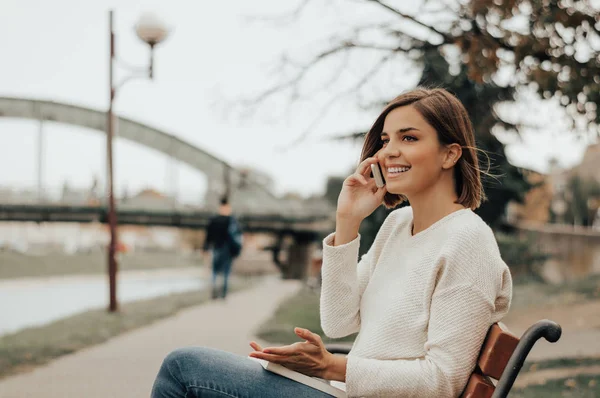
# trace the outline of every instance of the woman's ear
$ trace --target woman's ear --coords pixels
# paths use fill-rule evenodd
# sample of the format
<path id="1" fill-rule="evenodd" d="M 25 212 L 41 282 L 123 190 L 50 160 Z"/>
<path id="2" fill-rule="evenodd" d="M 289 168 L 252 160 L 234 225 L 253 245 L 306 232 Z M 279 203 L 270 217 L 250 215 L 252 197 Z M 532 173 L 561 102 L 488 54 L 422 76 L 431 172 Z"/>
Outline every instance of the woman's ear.
<path id="1" fill-rule="evenodd" d="M 462 155 L 462 148 L 458 143 L 454 143 L 446 146 L 446 152 L 445 159 L 443 165 L 442 164 L 443 169 L 449 169 L 456 165 L 456 164 Z"/>

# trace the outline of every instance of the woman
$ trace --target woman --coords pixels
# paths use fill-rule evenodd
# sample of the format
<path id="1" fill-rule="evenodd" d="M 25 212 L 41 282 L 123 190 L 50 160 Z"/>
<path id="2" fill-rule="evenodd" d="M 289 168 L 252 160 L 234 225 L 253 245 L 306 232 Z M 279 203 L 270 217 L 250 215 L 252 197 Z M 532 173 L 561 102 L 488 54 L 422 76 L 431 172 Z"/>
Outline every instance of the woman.
<path id="1" fill-rule="evenodd" d="M 343 382 L 350 397 L 377 396 L 410 397 L 459 397 L 475 365 L 479 351 L 489 327 L 502 319 L 509 309 L 512 291 L 512 279 L 508 268 L 502 260 L 492 230 L 473 211 L 484 200 L 472 127 L 465 109 L 455 97 L 442 89 L 417 89 L 401 95 L 388 104 L 366 136 L 361 161 L 355 173 L 345 180 L 338 199 L 335 231 L 323 241 L 321 324 L 326 335 L 336 338 L 359 332 L 348 357 L 335 356 L 326 351 L 319 336 L 305 329 L 294 329 L 302 341 L 285 347 L 263 348 L 253 342 L 250 356 L 271 361 L 308 375 Z M 155 384 L 154 397 L 217 397 L 221 396 L 282 397 L 321 397 L 325 394 L 266 371 L 250 360 L 218 351 L 205 349 L 185 349 L 173 352 L 164 362 Z M 389 213 L 370 249 L 357 264 L 360 237 L 358 232 L 361 221 L 383 203 L 390 208 L 406 200 L 412 204 Z M 370 170 L 372 164 L 379 164 L 387 184 L 377 189 Z"/>

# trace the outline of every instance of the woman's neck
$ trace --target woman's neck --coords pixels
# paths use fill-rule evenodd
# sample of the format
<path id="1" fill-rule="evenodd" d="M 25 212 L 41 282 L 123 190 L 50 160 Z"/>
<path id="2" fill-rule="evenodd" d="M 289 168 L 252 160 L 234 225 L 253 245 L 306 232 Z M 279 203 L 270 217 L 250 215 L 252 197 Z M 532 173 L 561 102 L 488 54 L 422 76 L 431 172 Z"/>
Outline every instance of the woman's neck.
<path id="1" fill-rule="evenodd" d="M 436 222 L 455 211 L 465 209 L 463 205 L 456 203 L 458 197 L 453 191 L 450 195 L 447 190 L 440 191 L 434 190 L 431 192 L 423 193 L 413 197 L 408 198 L 413 211 L 413 225 L 412 236 L 428 228 Z"/>

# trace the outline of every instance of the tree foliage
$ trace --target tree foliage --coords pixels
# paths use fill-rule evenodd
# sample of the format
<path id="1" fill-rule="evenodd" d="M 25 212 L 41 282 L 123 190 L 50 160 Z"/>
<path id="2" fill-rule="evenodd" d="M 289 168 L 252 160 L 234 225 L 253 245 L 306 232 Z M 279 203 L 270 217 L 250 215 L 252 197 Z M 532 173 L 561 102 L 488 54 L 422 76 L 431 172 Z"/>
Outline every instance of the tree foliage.
<path id="1" fill-rule="evenodd" d="M 313 48 L 311 55 L 293 56 L 293 49 L 282 57 L 281 80 L 255 98 L 258 102 L 277 93 L 287 93 L 292 100 L 299 100 L 314 94 L 303 89 L 312 71 L 333 60 L 341 60 L 342 67 L 322 88 L 331 92 L 323 112 L 342 97 L 356 97 L 361 107 L 379 109 L 397 94 L 393 90 L 364 102 L 364 92 L 369 90 L 386 67 L 401 70 L 407 63 L 422 71 L 418 84 L 447 87 L 464 103 L 473 121 L 479 146 L 491 155 L 491 176 L 484 179 L 488 201 L 478 212 L 492 225 L 499 220 L 508 201 L 521 199 L 529 186 L 519 171 L 505 159 L 503 144 L 491 133 L 497 128 L 518 133 L 524 121 L 504 120 L 497 112 L 498 103 L 513 101 L 518 90 L 523 87 L 534 88 L 543 99 L 556 98 L 573 121 L 574 130 L 600 132 L 598 126 L 600 119 L 597 109 L 600 99 L 600 11 L 588 0 L 424 0 L 416 2 L 371 0 L 337 0 L 336 5 L 352 8 L 365 16 L 364 21 L 355 21 L 350 29 L 340 28 L 336 33 Z M 353 82 L 336 91 L 334 84 L 343 74 L 344 67 L 360 63 L 362 73 L 353 73 Z M 344 137 L 361 137 L 369 126 L 360 126 Z M 298 16 L 315 1 L 304 0 L 294 14 Z"/>
<path id="2" fill-rule="evenodd" d="M 357 60 L 349 56 L 358 52 L 360 60 L 369 63 L 362 74 L 356 74 L 355 81 L 343 94 L 354 96 L 359 89 L 368 88 L 379 71 L 388 64 L 397 65 L 408 60 L 421 65 L 430 51 L 437 52 L 447 60 L 449 65 L 448 74 L 456 74 L 455 69 L 462 65 L 469 80 L 479 84 L 492 82 L 503 69 L 510 77 L 502 84 L 513 88 L 532 84 L 543 98 L 557 97 L 572 117 L 583 115 L 585 120 L 597 126 L 600 116 L 596 111 L 600 98 L 600 10 L 587 0 L 423 0 L 414 2 L 370 0 L 337 0 L 339 7 L 350 7 L 366 14 L 379 13 L 365 23 L 357 23 L 350 29 L 341 29 L 315 48 L 311 56 L 294 56 L 294 50 L 283 55 L 281 65 L 282 81 L 265 90 L 257 99 L 261 99 L 286 90 L 294 100 L 302 97 L 301 87 L 309 77 L 310 72 L 333 58 L 341 58 L 351 63 Z M 316 1 L 303 0 L 296 11 L 296 15 Z M 510 100 L 513 94 L 508 91 L 503 99 Z M 342 71 L 336 71 L 335 79 Z"/>

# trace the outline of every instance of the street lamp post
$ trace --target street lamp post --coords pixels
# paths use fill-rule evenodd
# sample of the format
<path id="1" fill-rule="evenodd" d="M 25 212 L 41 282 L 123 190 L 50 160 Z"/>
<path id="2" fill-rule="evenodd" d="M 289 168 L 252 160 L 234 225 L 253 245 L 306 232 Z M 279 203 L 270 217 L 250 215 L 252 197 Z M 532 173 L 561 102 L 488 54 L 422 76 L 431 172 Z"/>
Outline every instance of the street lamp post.
<path id="1" fill-rule="evenodd" d="M 110 51 L 109 56 L 109 105 L 107 113 L 107 179 L 108 201 L 108 220 L 110 235 L 110 241 L 108 249 L 109 298 L 110 296 L 109 311 L 114 312 L 118 310 L 118 306 L 116 290 L 116 278 L 118 267 L 116 259 L 117 241 L 117 221 L 113 187 L 113 149 L 114 123 L 113 105 L 117 91 L 126 82 L 137 77 L 153 78 L 153 67 L 154 47 L 166 38 L 168 30 L 153 14 L 143 14 L 136 26 L 136 32 L 139 38 L 150 46 L 150 66 L 140 69 L 129 68 L 133 73 L 115 85 L 114 78 L 114 68 L 116 59 L 115 52 L 115 37 L 113 21 L 113 11 L 109 10 Z"/>

